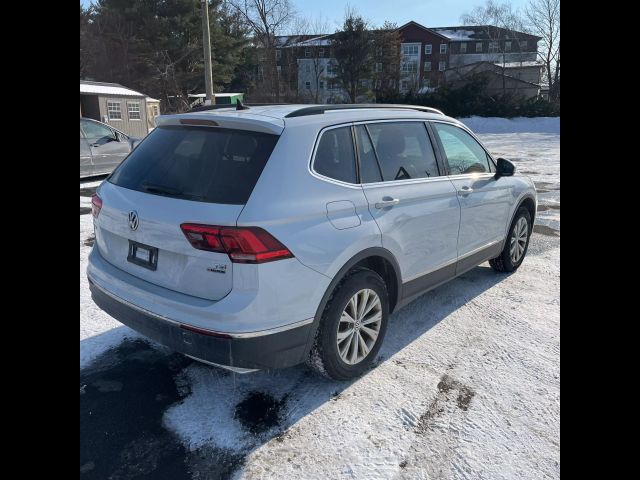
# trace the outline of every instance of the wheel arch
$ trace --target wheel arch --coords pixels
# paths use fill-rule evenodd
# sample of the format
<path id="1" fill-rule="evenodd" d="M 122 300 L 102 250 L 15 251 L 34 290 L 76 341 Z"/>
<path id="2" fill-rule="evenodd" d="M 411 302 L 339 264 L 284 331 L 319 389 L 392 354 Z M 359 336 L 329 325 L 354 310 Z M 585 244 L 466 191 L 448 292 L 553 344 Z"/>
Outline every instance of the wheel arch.
<path id="1" fill-rule="evenodd" d="M 507 234 L 519 209 L 524 206 L 529 211 L 531 218 L 531 227 L 532 229 L 535 220 L 537 203 L 534 195 L 530 193 L 527 193 L 519 200 L 516 207 L 513 211 L 511 215 L 510 220 L 506 227 L 507 229 Z"/>
<path id="2" fill-rule="evenodd" d="M 353 268 L 360 266 L 369 268 L 379 274 L 385 282 L 389 291 L 389 313 L 392 313 L 398 304 L 402 294 L 402 279 L 398 263 L 391 252 L 381 247 L 370 247 L 360 252 L 349 259 L 341 268 L 333 278 L 326 290 L 317 309 L 307 343 L 306 352 L 308 353 L 312 347 L 315 340 L 315 336 L 324 310 L 334 291 L 337 286 Z"/>

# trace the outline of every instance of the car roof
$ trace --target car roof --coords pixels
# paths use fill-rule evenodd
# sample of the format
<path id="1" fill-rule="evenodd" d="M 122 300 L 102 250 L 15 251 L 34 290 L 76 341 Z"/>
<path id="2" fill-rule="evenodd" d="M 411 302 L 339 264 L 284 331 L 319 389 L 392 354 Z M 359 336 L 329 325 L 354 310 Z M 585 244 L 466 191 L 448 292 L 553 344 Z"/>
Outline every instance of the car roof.
<path id="1" fill-rule="evenodd" d="M 336 124 L 365 121 L 409 119 L 414 120 L 442 120 L 461 125 L 458 120 L 439 113 L 422 111 L 416 109 L 426 107 L 388 105 L 380 106 L 364 106 L 360 107 L 348 105 L 342 109 L 338 106 L 331 105 L 287 104 L 285 105 L 265 105 L 249 106 L 242 110 L 236 110 L 236 105 L 231 105 L 227 108 L 222 108 L 172 115 L 164 115 L 156 118 L 156 125 L 175 125 L 191 120 L 218 123 L 222 126 L 241 128 L 247 128 L 258 131 L 280 134 L 287 125 L 309 125 L 319 129 Z M 298 116 L 289 116 L 302 111 L 309 112 Z M 321 113 L 326 108 L 327 110 Z"/>

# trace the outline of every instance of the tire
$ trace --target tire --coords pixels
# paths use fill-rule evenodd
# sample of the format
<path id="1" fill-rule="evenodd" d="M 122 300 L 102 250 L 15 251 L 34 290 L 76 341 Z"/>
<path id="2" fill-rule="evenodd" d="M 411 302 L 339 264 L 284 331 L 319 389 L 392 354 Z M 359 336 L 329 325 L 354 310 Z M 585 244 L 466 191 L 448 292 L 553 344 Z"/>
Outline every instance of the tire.
<path id="1" fill-rule="evenodd" d="M 315 370 L 324 376 L 336 380 L 347 380 L 359 377 L 368 370 L 377 355 L 385 336 L 389 313 L 389 304 L 387 288 L 383 279 L 375 272 L 366 268 L 357 268 L 348 274 L 336 287 L 323 312 L 312 349 L 309 355 L 308 364 Z M 353 314 L 353 298 L 356 294 L 359 305 L 364 304 L 363 310 L 370 306 L 370 312 L 352 322 L 342 313 Z M 378 328 L 375 340 L 368 331 Z M 338 342 L 339 328 L 342 339 L 341 343 Z M 379 314 L 379 322 L 373 320 Z M 349 327 L 353 333 L 349 336 Z M 355 363 L 348 363 L 355 359 Z M 379 300 L 379 305 L 375 297 Z"/>
<path id="2" fill-rule="evenodd" d="M 531 215 L 526 207 L 520 207 L 517 212 L 513 220 L 508 233 L 503 250 L 499 256 L 493 259 L 489 260 L 490 265 L 495 271 L 502 272 L 512 272 L 518 269 L 526 255 L 532 230 Z M 514 258 L 512 255 L 511 249 L 513 242 L 519 242 L 520 248 L 524 247 L 520 254 Z M 522 218 L 526 223 L 526 229 L 523 230 Z M 523 245 L 523 236 L 526 233 L 526 238 Z"/>

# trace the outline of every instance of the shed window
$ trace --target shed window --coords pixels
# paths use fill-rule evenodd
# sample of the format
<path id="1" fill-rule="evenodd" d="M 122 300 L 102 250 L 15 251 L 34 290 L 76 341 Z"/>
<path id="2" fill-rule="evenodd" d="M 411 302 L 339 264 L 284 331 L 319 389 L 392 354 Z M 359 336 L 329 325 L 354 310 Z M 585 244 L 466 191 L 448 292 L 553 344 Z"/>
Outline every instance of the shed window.
<path id="1" fill-rule="evenodd" d="M 109 120 L 121 120 L 122 118 L 121 106 L 120 102 L 110 101 L 108 101 L 107 104 L 108 116 Z"/>
<path id="2" fill-rule="evenodd" d="M 128 102 L 127 104 L 128 110 L 128 114 L 129 120 L 139 120 L 141 119 L 140 112 L 140 106 L 139 102 Z"/>

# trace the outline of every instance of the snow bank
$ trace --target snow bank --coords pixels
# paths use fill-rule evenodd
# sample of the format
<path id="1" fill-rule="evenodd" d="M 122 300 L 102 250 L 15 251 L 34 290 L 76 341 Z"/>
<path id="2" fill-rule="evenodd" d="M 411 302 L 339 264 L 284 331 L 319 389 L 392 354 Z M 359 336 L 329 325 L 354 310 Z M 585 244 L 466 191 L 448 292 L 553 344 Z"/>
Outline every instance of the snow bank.
<path id="1" fill-rule="evenodd" d="M 517 117 L 512 119 L 496 117 L 482 117 L 472 116 L 474 117 L 457 118 L 476 133 L 549 133 L 560 134 L 560 117 Z"/>

